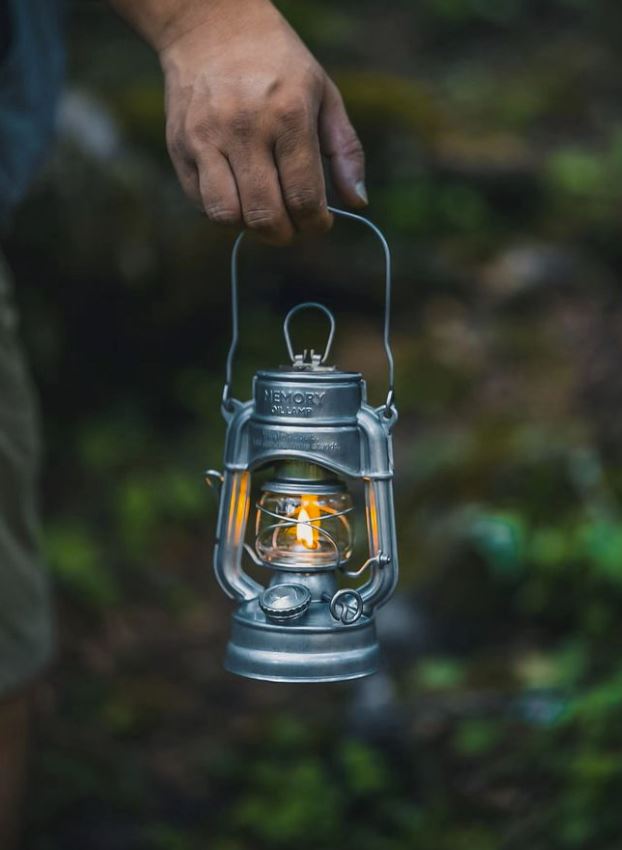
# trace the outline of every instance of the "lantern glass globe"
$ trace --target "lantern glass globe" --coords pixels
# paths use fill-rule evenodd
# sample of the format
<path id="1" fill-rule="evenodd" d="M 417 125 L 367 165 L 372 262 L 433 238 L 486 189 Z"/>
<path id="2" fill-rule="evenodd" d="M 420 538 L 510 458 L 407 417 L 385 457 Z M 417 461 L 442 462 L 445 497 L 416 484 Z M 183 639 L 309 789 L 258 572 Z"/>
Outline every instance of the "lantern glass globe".
<path id="1" fill-rule="evenodd" d="M 303 570 L 336 568 L 349 560 L 352 554 L 353 537 L 349 516 L 352 509 L 352 500 L 348 491 L 342 487 L 332 492 L 283 493 L 265 490 L 257 506 L 256 537 L 256 553 L 265 563 L 275 567 Z"/>

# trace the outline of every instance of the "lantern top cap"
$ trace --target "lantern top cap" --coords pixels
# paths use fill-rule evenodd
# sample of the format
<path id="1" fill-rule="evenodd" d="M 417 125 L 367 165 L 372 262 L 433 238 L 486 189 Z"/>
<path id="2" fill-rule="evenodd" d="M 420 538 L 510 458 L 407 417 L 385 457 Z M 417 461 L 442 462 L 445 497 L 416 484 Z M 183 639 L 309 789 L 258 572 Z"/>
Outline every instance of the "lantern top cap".
<path id="1" fill-rule="evenodd" d="M 256 372 L 256 377 L 265 380 L 290 381 L 296 383 L 314 383 L 318 381 L 333 383 L 353 382 L 358 383 L 362 380 L 362 373 L 353 371 L 341 370 L 336 367 L 309 369 L 297 369 L 290 364 L 286 364 L 272 369 L 261 369 Z"/>
<path id="2" fill-rule="evenodd" d="M 354 424 L 365 397 L 365 387 L 362 374 L 354 372 L 310 370 L 295 370 L 291 366 L 279 369 L 257 371 L 253 383 L 253 396 L 254 406 L 252 414 L 253 421 L 289 424 L 300 424 L 306 427 L 337 422 Z"/>

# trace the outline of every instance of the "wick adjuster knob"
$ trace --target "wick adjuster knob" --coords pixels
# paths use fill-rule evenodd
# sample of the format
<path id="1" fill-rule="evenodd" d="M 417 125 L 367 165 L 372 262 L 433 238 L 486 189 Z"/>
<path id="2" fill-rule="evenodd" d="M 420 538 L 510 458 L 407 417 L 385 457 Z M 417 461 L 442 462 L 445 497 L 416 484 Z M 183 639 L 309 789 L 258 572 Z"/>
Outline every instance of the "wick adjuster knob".
<path id="1" fill-rule="evenodd" d="M 341 621 L 345 625 L 350 625 L 356 622 L 361 616 L 363 612 L 363 601 L 361 595 L 355 590 L 347 588 L 343 588 L 335 593 L 330 600 L 330 612 L 334 619 Z"/>
<path id="2" fill-rule="evenodd" d="M 287 583 L 272 586 L 266 589 L 259 597 L 259 605 L 269 619 L 278 622 L 285 622 L 297 619 L 303 615 L 309 607 L 312 598 L 311 593 L 307 587 L 301 584 Z"/>

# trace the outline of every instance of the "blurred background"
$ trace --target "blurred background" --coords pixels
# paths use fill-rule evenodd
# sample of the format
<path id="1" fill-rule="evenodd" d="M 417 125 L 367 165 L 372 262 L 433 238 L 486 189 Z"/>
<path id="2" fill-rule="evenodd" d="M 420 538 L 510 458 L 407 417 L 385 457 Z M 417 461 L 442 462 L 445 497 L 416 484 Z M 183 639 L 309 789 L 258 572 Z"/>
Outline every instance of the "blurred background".
<path id="1" fill-rule="evenodd" d="M 69 83 L 60 116 L 60 140 L 52 161 L 3 245 L 16 274 L 24 333 L 41 393 L 47 448 L 44 482 L 45 548 L 56 587 L 62 653 L 42 696 L 27 819 L 27 850 L 334 850 L 554 850 L 619 848 L 622 783 L 622 641 L 618 619 L 622 597 L 622 307 L 622 6 L 612 0 L 339 0 L 288 0 L 279 5 L 339 84 L 368 153 L 370 216 L 386 231 L 395 254 L 394 338 L 401 418 L 396 433 L 398 525 L 402 570 L 399 593 L 381 619 L 384 672 L 354 685 L 286 686 L 238 680 L 221 669 L 230 611 L 210 571 L 216 502 L 201 480 L 204 467 L 220 465 L 224 430 L 218 410 L 229 331 L 228 260 L 232 239 L 212 230 L 181 196 L 164 146 L 161 77 L 155 58 L 102 4 L 84 0 L 71 3 Z M 381 345 L 382 288 L 380 252 L 362 229 L 340 222 L 329 237 L 278 251 L 247 244 L 242 263 L 242 339 L 235 393 L 247 398 L 253 371 L 285 360 L 280 321 L 288 307 L 308 297 L 327 303 L 337 314 L 336 363 L 366 372 L 373 400 L 385 398 L 385 368 Z"/>

